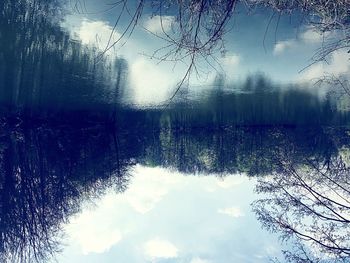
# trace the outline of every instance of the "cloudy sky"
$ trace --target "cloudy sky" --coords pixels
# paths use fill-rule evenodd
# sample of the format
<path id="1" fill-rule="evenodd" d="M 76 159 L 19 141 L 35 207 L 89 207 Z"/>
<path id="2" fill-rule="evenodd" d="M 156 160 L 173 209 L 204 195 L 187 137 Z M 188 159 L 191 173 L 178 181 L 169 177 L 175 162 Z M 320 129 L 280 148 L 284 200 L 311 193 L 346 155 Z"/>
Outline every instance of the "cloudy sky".
<path id="1" fill-rule="evenodd" d="M 262 72 L 276 82 L 284 83 L 299 82 L 305 82 L 316 79 L 326 73 L 337 75 L 350 71 L 350 64 L 345 50 L 341 50 L 333 54 L 326 63 L 314 64 L 302 71 L 307 66 L 311 64 L 313 56 L 329 36 L 322 36 L 313 30 L 301 24 L 297 16 L 289 17 L 273 18 L 270 23 L 271 10 L 258 10 L 252 15 L 247 16 L 247 10 L 240 5 L 228 28 L 232 29 L 225 36 L 226 52 L 224 56 L 218 54 L 217 58 L 223 68 L 216 67 L 219 71 L 223 70 L 228 80 L 244 80 L 247 75 Z M 183 63 L 163 62 L 148 57 L 156 50 L 166 45 L 164 42 L 150 33 L 162 34 L 159 16 L 151 16 L 151 11 L 146 8 L 138 26 L 125 45 L 117 45 L 109 51 L 117 56 L 126 58 L 129 64 L 131 85 L 133 89 L 136 102 L 146 104 L 153 101 L 165 101 L 173 91 L 175 86 L 185 74 L 187 67 Z M 83 43 L 97 45 L 102 49 L 106 47 L 119 12 L 118 8 L 102 12 L 110 7 L 109 1 L 105 0 L 101 1 L 85 0 L 85 8 L 80 7 L 81 13 L 74 12 L 67 17 L 65 24 Z M 191 77 L 191 84 L 197 87 L 209 85 L 218 73 L 204 62 L 199 62 L 202 74 Z M 123 18 L 113 32 L 112 42 L 118 39 L 125 28 L 128 20 Z M 163 29 L 170 31 L 175 20 L 174 16 L 163 16 Z"/>
<path id="2" fill-rule="evenodd" d="M 65 248 L 58 258 L 58 262 L 62 263 L 79 262 L 89 263 L 98 262 L 126 262 L 131 263 L 154 262 L 218 263 L 231 262 L 267 262 L 270 257 L 278 256 L 281 249 L 277 236 L 271 235 L 262 229 L 251 210 L 250 204 L 257 196 L 253 192 L 254 180 L 242 175 L 230 175 L 222 179 L 212 175 L 187 176 L 180 173 L 161 168 L 152 168 L 136 165 L 132 171 L 133 176 L 129 187 L 124 194 L 116 194 L 111 190 L 93 205 L 90 201 L 84 203 L 82 211 L 71 219 L 69 224 L 64 227 L 66 234 Z"/>

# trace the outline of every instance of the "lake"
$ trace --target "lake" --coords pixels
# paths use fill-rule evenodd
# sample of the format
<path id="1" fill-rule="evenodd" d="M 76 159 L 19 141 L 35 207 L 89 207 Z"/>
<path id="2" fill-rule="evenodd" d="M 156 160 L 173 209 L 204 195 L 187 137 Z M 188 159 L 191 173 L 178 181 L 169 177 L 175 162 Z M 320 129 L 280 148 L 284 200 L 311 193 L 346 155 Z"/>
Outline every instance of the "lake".
<path id="1" fill-rule="evenodd" d="M 160 34 L 157 14 L 140 22 L 145 28 L 135 29 L 128 41 L 122 44 L 115 40 L 120 35 L 119 26 L 128 28 L 126 13 L 122 13 L 121 24 L 113 28 L 116 15 L 107 10 L 97 13 L 82 11 L 105 6 L 94 1 L 68 3 L 64 1 L 17 1 L 4 0 L 0 4 L 0 261 L 5 263 L 70 262 L 124 262 L 131 263 L 154 262 L 202 263 L 247 262 L 350 262 L 350 119 L 349 100 L 340 75 L 337 82 L 311 84 L 303 78 L 315 73 L 320 67 L 307 71 L 301 80 L 292 74 L 299 64 L 293 62 L 294 56 L 278 58 L 287 48 L 302 47 L 302 61 L 315 41 L 305 37 L 291 42 L 276 42 L 259 24 L 271 20 L 265 8 L 240 28 L 265 35 L 268 50 L 256 56 L 259 45 L 244 48 L 253 36 L 242 34 L 242 39 L 228 48 L 242 53 L 223 56 L 220 62 L 224 72 L 215 71 L 199 74 L 196 70 L 205 66 L 201 61 L 174 69 L 174 60 L 164 66 L 149 61 L 143 52 L 155 50 L 164 43 L 148 39 L 153 34 Z M 169 8 L 162 25 L 165 34 L 176 21 L 173 8 Z M 336 53 L 326 68 L 337 62 L 331 74 L 338 74 L 343 67 L 342 53 Z M 295 25 L 281 17 L 281 25 L 285 33 Z M 237 14 L 237 21 L 246 21 L 247 16 Z M 150 7 L 145 4 L 144 13 L 151 14 Z M 191 78 L 197 73 L 202 82 Z M 187 78 L 186 69 L 194 70 Z M 107 46 L 113 41 L 118 42 L 116 46 Z M 218 6 L 212 4 L 216 15 Z"/>

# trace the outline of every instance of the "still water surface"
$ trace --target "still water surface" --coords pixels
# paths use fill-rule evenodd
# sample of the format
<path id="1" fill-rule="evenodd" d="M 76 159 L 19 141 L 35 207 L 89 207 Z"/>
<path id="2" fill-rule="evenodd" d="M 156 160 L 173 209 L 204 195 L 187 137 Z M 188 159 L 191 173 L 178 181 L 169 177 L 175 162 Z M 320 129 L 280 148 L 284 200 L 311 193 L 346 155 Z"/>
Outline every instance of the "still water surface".
<path id="1" fill-rule="evenodd" d="M 104 29 L 108 40 L 112 27 L 105 20 L 93 21 L 74 15 L 68 16 L 73 21 L 64 21 L 67 14 L 66 1 L 52 0 L 24 1 L 2 0 L 0 4 L 0 262 L 17 263 L 58 262 L 62 263 L 81 262 L 162 262 L 195 263 L 248 262 L 350 262 L 350 129 L 349 97 L 317 94 L 299 83 L 277 85 L 264 74 L 242 75 L 242 81 L 228 84 L 221 75 L 212 78 L 209 88 L 182 89 L 168 106 L 155 104 L 169 97 L 174 89 L 165 90 L 161 87 L 177 81 L 177 77 L 166 77 L 146 63 L 144 57 L 139 62 L 119 56 L 102 56 L 98 45 L 87 45 L 95 36 L 96 27 Z M 69 22 L 73 23 L 75 19 L 82 19 L 79 32 L 69 31 Z M 139 106 L 137 97 L 146 95 L 153 100 Z M 274 60 L 273 68 L 278 68 L 283 61 Z M 246 50 L 257 64 L 258 56 Z M 137 53 L 130 44 L 127 50 Z M 230 65 L 222 65 L 231 73 Z M 249 72 L 257 65 L 248 65 Z"/>

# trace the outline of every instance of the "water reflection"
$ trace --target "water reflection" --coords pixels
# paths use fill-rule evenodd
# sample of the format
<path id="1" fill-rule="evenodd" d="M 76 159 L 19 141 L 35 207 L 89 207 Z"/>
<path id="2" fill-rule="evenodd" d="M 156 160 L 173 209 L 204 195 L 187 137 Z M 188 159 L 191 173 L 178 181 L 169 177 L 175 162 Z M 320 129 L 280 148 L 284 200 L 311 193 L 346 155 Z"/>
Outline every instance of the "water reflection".
<path id="1" fill-rule="evenodd" d="M 84 46 L 81 42 L 74 39 L 71 34 L 62 28 L 60 24 L 66 12 L 65 1 L 56 0 L 42 1 L 16 1 L 6 0 L 0 2 L 0 40 L 0 103 L 1 117 L 13 116 L 22 120 L 26 118 L 39 119 L 47 119 L 54 117 L 63 119 L 72 118 L 80 119 L 90 115 L 85 112 L 92 108 L 97 112 L 114 111 L 109 104 L 118 102 L 118 95 L 122 94 L 120 86 L 124 85 L 124 70 L 125 64 L 122 59 L 109 59 L 105 57 L 97 60 L 98 51 L 96 48 Z M 81 113 L 79 117 L 69 115 L 77 110 Z"/>
<path id="2" fill-rule="evenodd" d="M 347 258 L 348 248 L 348 234 L 346 230 L 348 223 L 348 151 L 349 136 L 345 130 L 267 128 L 263 129 L 245 128 L 231 130 L 212 132 L 194 130 L 185 132 L 164 129 L 140 134 L 106 129 L 105 126 L 97 125 L 92 127 L 59 129 L 42 126 L 35 128 L 11 128 L 3 125 L 0 133 L 1 207 L 1 258 L 3 262 L 34 262 L 46 261 L 61 248 L 61 228 L 73 215 L 79 213 L 83 200 L 96 200 L 108 191 L 124 192 L 128 187 L 131 175 L 130 170 L 137 163 L 145 165 L 166 167 L 188 174 L 215 174 L 220 177 L 230 174 L 242 173 L 252 177 L 259 177 L 258 191 L 270 193 L 273 197 L 255 202 L 255 208 L 261 221 L 272 230 L 283 230 L 289 237 L 295 230 L 318 240 L 326 247 L 342 249 L 337 255 Z M 302 224 L 302 229 L 292 227 L 297 223 Z M 276 226 L 276 218 L 284 222 Z M 138 211 L 146 211 L 147 206 Z M 236 213 L 235 209 L 227 212 Z"/>
<path id="3" fill-rule="evenodd" d="M 63 28 L 60 23 L 64 18 L 66 12 L 64 1 L 57 0 L 43 1 L 21 1 L 17 3 L 7 0 L 0 3 L 0 30 L 0 117 L 16 124 L 24 122 L 61 122 L 69 120 L 74 123 L 110 122 L 131 130 L 137 129 L 141 126 L 151 126 L 156 129 L 160 128 L 185 129 L 203 127 L 220 129 L 227 126 L 258 125 L 268 126 L 281 125 L 294 126 L 345 125 L 350 123 L 349 112 L 339 109 L 336 98 L 329 96 L 321 98 L 300 85 L 276 85 L 265 76 L 260 74 L 251 76 L 241 83 L 227 84 L 220 75 L 212 83 L 213 89 L 196 95 L 184 88 L 166 109 L 158 107 L 146 110 L 135 109 L 135 105 L 131 105 L 133 91 L 129 84 L 129 76 L 128 61 L 120 57 L 99 56 L 100 50 L 95 46 L 87 46 L 73 37 L 72 33 Z"/>
<path id="4" fill-rule="evenodd" d="M 196 97 L 186 89 L 182 90 L 169 107 L 142 108 L 125 102 L 130 92 L 128 85 L 128 61 L 121 58 L 99 57 L 97 47 L 86 46 L 61 27 L 60 22 L 66 11 L 62 1 L 19 1 L 3 0 L 0 4 L 0 262 L 46 262 L 56 257 L 59 251 L 64 248 L 64 232 L 74 234 L 85 252 L 103 253 L 117 243 L 123 244 L 116 249 L 122 262 L 144 262 L 145 258 L 138 258 L 122 250 L 126 244 L 120 242 L 127 231 L 148 235 L 138 237 L 149 260 L 156 258 L 177 260 L 181 248 L 176 244 L 183 237 L 189 242 L 183 245 L 196 254 L 185 253 L 181 260 L 196 262 L 241 260 L 245 262 L 266 262 L 267 258 L 280 255 L 272 251 L 281 248 L 273 237 L 260 230 L 249 209 L 249 203 L 255 201 L 253 207 L 259 221 L 268 229 L 292 241 L 284 249 L 285 261 L 296 262 L 349 261 L 349 144 L 350 137 L 347 128 L 324 128 L 336 125 L 350 124 L 349 112 L 341 111 L 332 97 L 321 98 L 297 86 L 276 86 L 262 75 L 252 76 L 239 85 L 226 85 L 220 76 L 214 81 L 212 90 Z M 108 219 L 108 212 L 119 216 L 117 222 L 109 221 L 115 228 L 94 221 L 86 206 L 90 201 L 99 206 L 106 206 L 103 217 Z M 158 212 L 165 214 L 162 225 L 158 215 L 150 213 L 171 187 L 176 192 L 171 201 Z M 178 236 L 171 241 L 143 232 L 148 227 L 141 222 L 147 218 L 161 232 Z M 123 210 L 125 203 L 116 201 L 121 196 L 133 209 L 133 213 Z M 217 178 L 192 176 L 210 174 L 224 180 L 218 182 Z M 260 196 L 251 193 L 257 177 L 256 189 Z M 234 218 L 237 225 L 232 226 L 230 221 L 221 217 Z M 128 224 L 132 216 L 136 217 L 135 225 Z M 198 240 L 211 239 L 199 247 Z M 175 220 L 178 225 L 169 227 L 168 223 Z M 256 242 L 256 233 L 264 237 Z M 230 190 L 220 192 L 217 187 Z M 202 232 L 201 226 L 211 232 Z M 235 233 L 236 239 L 232 240 L 231 233 Z"/>

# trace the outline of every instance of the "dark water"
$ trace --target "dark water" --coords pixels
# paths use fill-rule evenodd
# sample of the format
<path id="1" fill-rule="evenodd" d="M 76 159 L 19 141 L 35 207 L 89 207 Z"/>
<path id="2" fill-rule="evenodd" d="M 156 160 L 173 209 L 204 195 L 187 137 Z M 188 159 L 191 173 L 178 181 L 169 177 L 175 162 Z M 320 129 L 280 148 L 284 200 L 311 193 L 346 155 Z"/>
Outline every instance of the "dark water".
<path id="1" fill-rule="evenodd" d="M 124 59 L 101 57 L 98 49 L 84 45 L 61 26 L 62 19 L 67 12 L 62 1 L 15 1 L 5 0 L 0 3 L 0 262 L 157 262 L 271 262 L 350 262 L 350 195 L 349 188 L 350 152 L 349 113 L 337 107 L 336 98 L 329 96 L 321 97 L 304 89 L 299 85 L 277 85 L 261 74 L 252 76 L 239 85 L 226 85 L 219 76 L 210 91 L 195 96 L 185 89 L 167 106 L 145 107 L 132 105 L 132 95 L 130 91 L 128 62 Z"/>

